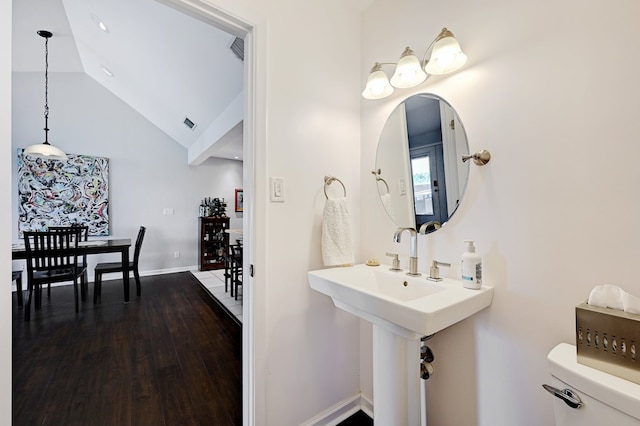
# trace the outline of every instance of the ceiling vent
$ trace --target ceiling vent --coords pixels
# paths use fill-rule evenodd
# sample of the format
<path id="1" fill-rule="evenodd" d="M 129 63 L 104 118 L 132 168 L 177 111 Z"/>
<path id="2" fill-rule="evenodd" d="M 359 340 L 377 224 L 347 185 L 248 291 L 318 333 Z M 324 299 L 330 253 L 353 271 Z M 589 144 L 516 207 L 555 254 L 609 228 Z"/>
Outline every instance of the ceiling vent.
<path id="1" fill-rule="evenodd" d="M 189 129 L 193 130 L 196 126 L 196 124 L 187 117 L 184 118 L 183 124 L 189 128 Z"/>
<path id="2" fill-rule="evenodd" d="M 236 37 L 230 46 L 230 48 L 235 55 L 241 60 L 244 61 L 244 40 L 238 37 Z"/>

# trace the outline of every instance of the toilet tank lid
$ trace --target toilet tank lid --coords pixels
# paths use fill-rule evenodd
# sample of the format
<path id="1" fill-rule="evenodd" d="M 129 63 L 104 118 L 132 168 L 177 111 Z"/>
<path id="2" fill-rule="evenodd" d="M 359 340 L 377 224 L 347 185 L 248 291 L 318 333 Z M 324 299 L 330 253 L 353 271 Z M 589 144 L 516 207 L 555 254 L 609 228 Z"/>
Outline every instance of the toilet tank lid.
<path id="1" fill-rule="evenodd" d="M 579 393 L 585 394 L 620 411 L 636 419 L 640 419 L 640 385 L 584 365 L 577 362 L 576 346 L 565 343 L 561 343 L 550 351 L 547 358 L 549 371 L 553 376 L 570 386 Z"/>

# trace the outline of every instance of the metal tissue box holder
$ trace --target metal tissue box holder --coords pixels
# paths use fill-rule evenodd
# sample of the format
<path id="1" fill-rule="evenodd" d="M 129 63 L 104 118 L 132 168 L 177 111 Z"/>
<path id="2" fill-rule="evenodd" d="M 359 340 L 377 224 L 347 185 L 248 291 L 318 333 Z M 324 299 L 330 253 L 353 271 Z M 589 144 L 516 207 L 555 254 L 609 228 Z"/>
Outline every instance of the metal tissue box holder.
<path id="1" fill-rule="evenodd" d="M 640 384 L 640 364 L 637 352 L 640 341 L 640 316 L 613 309 L 596 307 L 584 303 L 576 307 L 576 332 L 577 362 L 636 383 Z"/>

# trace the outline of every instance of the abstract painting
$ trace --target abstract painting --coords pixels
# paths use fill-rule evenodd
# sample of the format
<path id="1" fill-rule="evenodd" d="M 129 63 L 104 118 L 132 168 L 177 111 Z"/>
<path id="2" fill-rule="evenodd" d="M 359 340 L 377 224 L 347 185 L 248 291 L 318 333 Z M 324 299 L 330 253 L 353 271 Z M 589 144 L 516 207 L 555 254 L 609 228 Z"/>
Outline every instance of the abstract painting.
<path id="1" fill-rule="evenodd" d="M 19 210 L 18 229 L 20 237 L 24 231 L 44 231 L 50 226 L 62 226 L 80 224 L 89 226 L 89 236 L 109 236 L 108 193 L 108 158 L 69 154 L 67 161 L 47 160 L 22 155 L 23 149 L 18 149 L 18 206 Z"/>

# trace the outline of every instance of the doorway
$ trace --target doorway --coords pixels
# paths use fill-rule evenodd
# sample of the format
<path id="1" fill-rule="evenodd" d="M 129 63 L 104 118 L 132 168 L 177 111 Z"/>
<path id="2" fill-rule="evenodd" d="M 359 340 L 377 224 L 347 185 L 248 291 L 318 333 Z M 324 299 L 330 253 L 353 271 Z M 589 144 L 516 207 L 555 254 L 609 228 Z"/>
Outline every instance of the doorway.
<path id="1" fill-rule="evenodd" d="M 255 179 L 256 171 L 256 156 L 258 133 L 257 127 L 265 123 L 258 123 L 257 100 L 256 64 L 257 58 L 257 26 L 239 18 L 240 13 L 233 16 L 210 4 L 199 0 L 157 0 L 190 16 L 194 17 L 244 40 L 244 111 L 243 134 L 243 267 L 245 273 L 243 279 L 242 377 L 243 389 L 243 425 L 251 425 L 255 423 L 255 407 L 256 383 L 254 375 L 254 361 L 255 343 L 254 339 L 256 310 L 253 269 L 256 256 L 256 227 L 255 223 L 256 213 Z"/>

